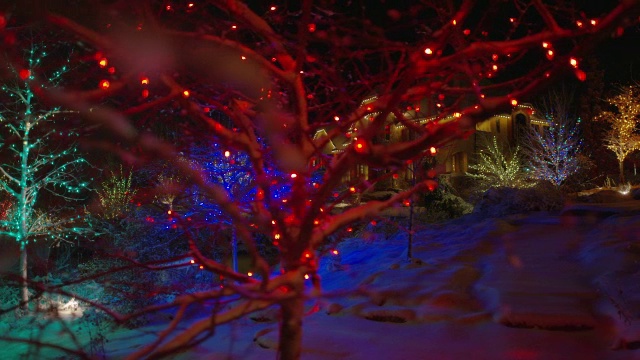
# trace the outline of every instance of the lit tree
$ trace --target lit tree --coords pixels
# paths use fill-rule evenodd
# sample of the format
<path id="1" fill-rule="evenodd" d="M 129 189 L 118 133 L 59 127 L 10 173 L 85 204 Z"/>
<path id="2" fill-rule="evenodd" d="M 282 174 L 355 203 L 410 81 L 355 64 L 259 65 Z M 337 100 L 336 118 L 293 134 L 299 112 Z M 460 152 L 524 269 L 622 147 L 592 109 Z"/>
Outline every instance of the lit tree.
<path id="1" fill-rule="evenodd" d="M 46 107 L 35 97 L 32 82 L 37 74 L 46 78 L 49 86 L 57 86 L 68 69 L 66 65 L 56 71 L 39 73 L 43 61 L 47 60 L 48 50 L 46 45 L 32 46 L 26 50 L 24 67 L 11 67 L 12 79 L 6 79 L 0 88 L 2 95 L 2 109 L 0 109 L 0 122 L 3 145 L 0 151 L 4 161 L 0 166 L 0 187 L 9 194 L 12 205 L 6 217 L 0 221 L 0 233 L 14 239 L 20 247 L 21 307 L 27 310 L 29 301 L 27 249 L 28 245 L 38 240 L 55 243 L 68 242 L 87 230 L 81 223 L 81 216 L 65 216 L 51 206 L 47 211 L 37 210 L 41 193 L 46 191 L 66 201 L 80 200 L 88 183 L 82 180 L 79 171 L 86 163 L 74 145 L 77 133 L 56 130 L 53 126 L 56 122 L 64 120 L 64 115 L 70 112 L 57 107 Z"/>
<path id="2" fill-rule="evenodd" d="M 520 156 L 520 148 L 518 145 L 515 150 L 511 151 L 503 144 L 498 143 L 497 137 L 488 135 L 486 136 L 480 136 L 480 144 L 481 148 L 477 155 L 478 159 L 476 164 L 468 165 L 473 172 L 467 174 L 471 177 L 479 180 L 483 189 L 495 187 L 510 187 L 517 188 L 525 185 L 524 180 L 525 175 L 523 171 Z"/>
<path id="3" fill-rule="evenodd" d="M 132 177 L 133 173 L 125 174 L 121 166 L 118 173 L 111 172 L 111 176 L 101 184 L 97 191 L 98 199 L 100 203 L 100 216 L 108 220 L 115 219 L 126 214 L 137 191 L 132 186 Z"/>
<path id="4" fill-rule="evenodd" d="M 597 117 L 609 123 L 611 127 L 605 138 L 605 143 L 607 148 L 615 153 L 619 166 L 619 180 L 621 185 L 625 181 L 624 170 L 624 161 L 628 155 L 640 148 L 640 136 L 636 132 L 636 128 L 640 122 L 640 87 L 636 85 L 620 86 L 618 94 L 611 97 L 606 100 L 613 108 L 612 110 L 604 111 Z"/>
<path id="5" fill-rule="evenodd" d="M 637 1 L 623 1 L 596 19 L 587 18 L 575 7 L 552 7 L 535 0 L 528 5 L 493 0 L 489 6 L 469 1 L 443 6 L 418 2 L 409 9 L 384 0 L 364 6 L 362 2 L 275 2 L 248 6 L 240 0 L 179 4 L 148 1 L 122 6 L 121 2 L 104 3 L 99 17 L 77 16 L 75 9 L 60 8 L 59 12 L 39 12 L 49 23 L 69 31 L 95 48 L 98 62 L 118 64 L 112 73 L 105 72 L 94 82 L 96 89 L 46 93 L 51 101 L 79 110 L 87 120 L 96 122 L 145 153 L 171 163 L 228 215 L 238 236 L 252 255 L 256 277 L 238 273 L 203 256 L 197 247 L 191 246 L 191 253 L 203 268 L 233 281 L 229 286 L 181 298 L 163 306 L 181 309 L 157 340 L 132 354 L 131 358 L 164 356 L 193 345 L 214 333 L 215 326 L 274 305 L 281 310 L 279 358 L 300 359 L 305 298 L 322 293 L 321 282 L 316 270 L 327 237 L 348 230 L 355 223 L 407 199 L 416 192 L 435 187 L 432 180 L 424 180 L 386 200 L 365 202 L 339 213 L 334 205 L 347 196 L 370 189 L 377 179 L 364 176 L 363 167 L 379 170 L 379 175 L 406 168 L 410 162 L 428 154 L 428 149 L 465 135 L 490 114 L 509 109 L 517 101 L 567 70 L 583 80 L 585 76 L 578 62 L 597 41 L 638 21 Z M 257 189 L 247 217 L 246 205 L 235 202 L 227 189 L 214 183 L 180 159 L 179 151 L 135 126 L 138 118 L 154 118 L 167 108 L 180 108 L 185 131 L 194 136 L 211 135 L 225 148 L 247 155 Z M 182 329 L 177 326 L 190 303 L 239 295 L 241 300 Z M 274 274 L 256 248 L 255 233 L 271 239 L 280 252 L 280 273 Z M 392 114 L 394 121 L 415 134 L 392 144 L 377 142 Z M 233 126 L 227 127 L 208 113 L 211 106 L 227 115 Z M 422 118 L 434 115 L 433 120 L 420 125 L 405 114 L 408 106 Z M 284 198 L 276 198 L 270 189 L 276 183 L 291 188 Z M 115 107 L 96 106 L 103 99 L 125 99 Z M 312 180 L 319 166 L 325 169 L 322 180 Z M 343 181 L 354 169 L 360 169 L 345 188 Z M 343 144 L 331 156 L 324 151 L 337 143 Z M 325 135 L 316 136 L 319 130 L 332 125 Z M 376 99 L 362 102 L 375 93 Z M 554 43 L 563 46 L 555 52 Z"/>
<path id="6" fill-rule="evenodd" d="M 529 177 L 539 180 L 546 180 L 558 187 L 565 181 L 568 176 L 578 171 L 579 164 L 577 155 L 581 149 L 582 141 L 578 133 L 578 125 L 582 120 L 570 118 L 569 101 L 572 96 L 565 91 L 553 91 L 538 108 L 544 113 L 542 132 L 532 126 L 523 143 L 523 153 L 527 163 Z"/>
<path id="7" fill-rule="evenodd" d="M 240 210 L 250 217 L 250 210 L 249 206 L 255 194 L 255 183 L 251 176 L 251 165 L 248 157 L 242 153 L 238 154 L 221 148 L 220 144 L 212 141 L 208 146 L 195 147 L 189 157 L 197 167 L 201 167 L 203 173 L 207 180 L 224 188 L 233 200 L 243 205 Z M 193 193 L 195 203 L 190 211 L 195 215 L 199 215 L 204 219 L 204 223 L 220 225 L 231 229 L 232 267 L 234 271 L 238 271 L 238 246 L 237 239 L 231 220 L 219 205 L 196 187 Z"/>

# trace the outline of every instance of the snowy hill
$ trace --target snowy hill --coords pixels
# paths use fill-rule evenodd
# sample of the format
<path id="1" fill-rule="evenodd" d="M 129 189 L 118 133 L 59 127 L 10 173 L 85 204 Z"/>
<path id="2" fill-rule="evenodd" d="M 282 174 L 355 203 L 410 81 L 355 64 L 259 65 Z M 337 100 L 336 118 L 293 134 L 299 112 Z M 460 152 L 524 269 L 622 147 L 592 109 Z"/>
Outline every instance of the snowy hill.
<path id="1" fill-rule="evenodd" d="M 640 359 L 640 213 L 640 202 L 628 201 L 608 204 L 573 204 L 557 215 L 539 213 L 473 222 L 471 217 L 446 224 L 428 226 L 414 235 L 413 259 L 407 260 L 407 233 L 400 232 L 388 239 L 373 233 L 361 238 L 348 239 L 338 245 L 339 256 L 329 255 L 322 260 L 321 271 L 324 294 L 309 299 L 304 324 L 303 359 Z M 215 335 L 174 359 L 275 359 L 278 331 L 276 309 L 267 309 L 233 323 L 215 328 Z M 109 359 L 124 358 L 140 346 L 153 340 L 166 324 L 157 323 L 132 330 L 122 328 L 105 332 L 104 356 Z M 212 310 L 205 306 L 192 317 L 205 316 Z M 179 326 L 185 328 L 190 324 L 186 322 Z"/>

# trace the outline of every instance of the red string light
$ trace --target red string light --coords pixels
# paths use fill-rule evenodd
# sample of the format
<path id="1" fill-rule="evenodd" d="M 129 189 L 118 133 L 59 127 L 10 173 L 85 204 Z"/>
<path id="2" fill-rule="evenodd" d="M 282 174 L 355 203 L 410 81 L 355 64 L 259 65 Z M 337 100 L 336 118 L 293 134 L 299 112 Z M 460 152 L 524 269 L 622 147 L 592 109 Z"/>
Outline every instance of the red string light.
<path id="1" fill-rule="evenodd" d="M 354 147 L 356 152 L 361 153 L 366 153 L 367 151 L 367 145 L 365 141 L 363 140 L 356 140 Z"/>
<path id="2" fill-rule="evenodd" d="M 31 74 L 30 70 L 26 69 L 21 69 L 19 72 L 19 77 L 23 80 L 27 80 L 31 75 Z"/>

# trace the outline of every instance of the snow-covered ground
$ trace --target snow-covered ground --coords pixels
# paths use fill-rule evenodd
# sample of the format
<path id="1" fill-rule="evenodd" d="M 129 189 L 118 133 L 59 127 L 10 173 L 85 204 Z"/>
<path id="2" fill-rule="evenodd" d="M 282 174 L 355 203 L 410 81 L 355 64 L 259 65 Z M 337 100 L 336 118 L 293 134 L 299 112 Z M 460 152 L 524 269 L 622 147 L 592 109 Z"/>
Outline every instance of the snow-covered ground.
<path id="1" fill-rule="evenodd" d="M 324 259 L 320 266 L 325 297 L 308 300 L 308 314 L 304 319 L 303 359 L 568 359 L 640 359 L 640 200 L 606 204 L 576 204 L 569 207 L 560 215 L 536 214 L 498 219 L 475 220 L 469 217 L 441 225 L 422 227 L 414 237 L 413 260 L 407 260 L 407 233 L 399 233 L 388 239 L 374 235 L 349 239 L 337 246 L 341 256 Z M 231 324 L 218 327 L 215 336 L 173 359 L 274 359 L 277 340 L 277 311 L 266 310 Z M 137 347 L 154 339 L 163 324 L 156 324 L 132 330 L 122 329 L 108 334 L 104 346 L 107 359 L 119 359 L 134 351 Z"/>

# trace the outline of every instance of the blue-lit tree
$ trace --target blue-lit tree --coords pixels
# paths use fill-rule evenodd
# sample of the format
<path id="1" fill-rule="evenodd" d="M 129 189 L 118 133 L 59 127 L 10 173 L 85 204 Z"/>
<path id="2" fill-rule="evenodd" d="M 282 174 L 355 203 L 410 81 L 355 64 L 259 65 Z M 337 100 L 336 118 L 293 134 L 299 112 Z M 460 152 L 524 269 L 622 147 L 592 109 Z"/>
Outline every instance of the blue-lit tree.
<path id="1" fill-rule="evenodd" d="M 218 185 L 225 189 L 230 198 L 247 217 L 251 216 L 252 204 L 263 200 L 264 192 L 258 188 L 255 173 L 250 159 L 245 153 L 234 151 L 224 147 L 213 139 L 205 144 L 192 147 L 189 158 L 195 167 L 201 169 L 202 173 L 210 183 Z M 218 203 L 214 201 L 204 192 L 196 187 L 190 191 L 193 196 L 193 205 L 186 215 L 199 217 L 206 224 L 220 226 L 231 229 L 232 269 L 238 272 L 238 246 L 237 237 L 233 225 L 233 220 L 221 207 Z M 288 181 L 276 180 L 280 178 L 284 179 L 285 175 L 272 168 L 267 168 L 264 173 L 272 179 L 268 192 L 275 202 L 285 200 L 290 187 Z"/>
<path id="2" fill-rule="evenodd" d="M 577 155 L 581 148 L 582 141 L 579 137 L 577 125 L 580 121 L 580 118 L 574 122 L 566 121 L 555 118 L 551 115 L 547 114 L 545 118 L 546 125 L 542 131 L 532 129 L 529 135 L 529 143 L 525 148 L 525 155 L 527 158 L 527 163 L 528 175 L 533 179 L 550 181 L 554 185 L 558 187 L 571 175 L 578 171 L 579 167 Z"/>
<path id="3" fill-rule="evenodd" d="M 542 119 L 536 117 L 544 122 L 539 130 L 533 125 L 525 135 L 523 143 L 523 152 L 529 177 L 536 180 L 546 180 L 558 187 L 571 175 L 579 170 L 578 152 L 581 150 L 582 142 L 579 132 L 580 119 L 571 116 L 571 101 L 574 97 L 574 92 L 566 87 L 550 91 L 548 95 L 544 97 L 538 107 L 542 114 Z"/>
<path id="4" fill-rule="evenodd" d="M 56 86 L 62 81 L 62 77 L 69 69 L 67 65 L 63 65 L 57 70 L 49 72 L 42 69 L 42 64 L 47 58 L 49 49 L 44 45 L 32 46 L 25 51 L 23 68 L 12 66 L 7 69 L 13 75 L 11 79 L 4 82 L 0 88 L 2 106 L 0 110 L 0 140 L 2 144 L 0 151 L 3 161 L 0 165 L 0 188 L 9 195 L 11 206 L 6 215 L 0 222 L 0 234 L 13 238 L 18 243 L 20 250 L 19 268 L 21 280 L 20 304 L 23 309 L 27 309 L 29 299 L 27 249 L 30 244 L 37 241 L 46 241 L 54 243 L 67 242 L 89 229 L 81 225 L 81 216 L 73 215 L 65 216 L 62 211 L 41 204 L 40 195 L 45 191 L 66 201 L 80 200 L 88 184 L 82 177 L 79 171 L 88 162 L 80 156 L 75 145 L 78 134 L 54 128 L 54 123 L 63 121 L 70 112 L 57 107 L 49 107 L 41 103 L 34 93 L 33 87 Z M 47 79 L 46 85 L 41 84 L 35 85 L 36 77 Z M 39 205 L 43 206 L 47 210 L 38 210 Z"/>
<path id="5" fill-rule="evenodd" d="M 219 185 L 225 189 L 233 201 L 239 204 L 243 204 L 242 211 L 249 215 L 250 209 L 245 207 L 251 203 L 253 198 L 256 194 L 249 158 L 241 153 L 236 153 L 224 148 L 219 144 L 213 141 L 207 144 L 193 148 L 190 158 L 194 165 L 202 168 L 202 172 L 211 183 Z M 192 192 L 194 203 L 190 213 L 204 219 L 204 224 L 216 224 L 231 229 L 232 269 L 238 272 L 238 249 L 237 238 L 232 226 L 232 220 L 217 203 L 213 201 L 203 192 L 195 188 Z"/>
<path id="6" fill-rule="evenodd" d="M 579 132 L 580 119 L 571 116 L 571 102 L 573 98 L 573 94 L 570 90 L 564 88 L 552 91 L 546 96 L 538 107 L 542 111 L 544 123 L 539 130 L 535 126 L 531 126 L 523 142 L 523 152 L 529 177 L 536 180 L 546 180 L 558 187 L 571 175 L 579 171 L 579 163 L 577 155 L 581 149 L 582 141 Z"/>

